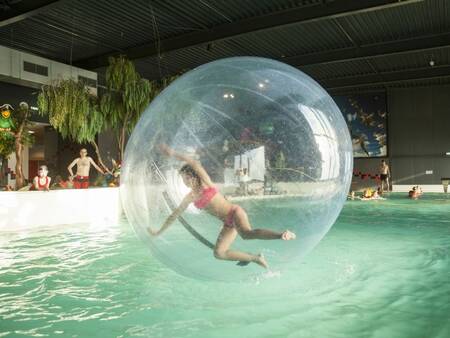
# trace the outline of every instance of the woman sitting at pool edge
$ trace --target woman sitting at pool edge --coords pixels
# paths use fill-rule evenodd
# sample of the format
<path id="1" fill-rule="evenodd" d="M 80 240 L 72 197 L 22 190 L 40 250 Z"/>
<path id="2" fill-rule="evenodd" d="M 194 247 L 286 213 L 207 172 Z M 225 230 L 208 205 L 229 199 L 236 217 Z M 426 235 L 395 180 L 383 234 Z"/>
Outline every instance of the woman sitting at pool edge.
<path id="1" fill-rule="evenodd" d="M 231 203 L 220 193 L 211 180 L 208 174 L 199 162 L 176 152 L 166 145 L 161 145 L 160 148 L 163 154 L 173 157 L 186 163 L 179 171 L 185 185 L 191 188 L 191 192 L 186 195 L 180 204 L 167 219 L 158 231 L 148 229 L 150 234 L 156 236 L 160 234 L 164 231 L 183 213 L 190 203 L 194 203 L 197 208 L 204 209 L 210 214 L 218 218 L 223 221 L 223 225 L 215 245 L 214 251 L 214 255 L 217 259 L 235 261 L 246 263 L 253 262 L 265 268 L 269 268 L 262 254 L 254 255 L 229 249 L 238 234 L 245 240 L 254 239 L 271 240 L 276 239 L 291 240 L 296 238 L 295 234 L 287 230 L 281 233 L 272 231 L 267 229 L 252 229 L 247 214 L 244 209 L 237 205 Z"/>

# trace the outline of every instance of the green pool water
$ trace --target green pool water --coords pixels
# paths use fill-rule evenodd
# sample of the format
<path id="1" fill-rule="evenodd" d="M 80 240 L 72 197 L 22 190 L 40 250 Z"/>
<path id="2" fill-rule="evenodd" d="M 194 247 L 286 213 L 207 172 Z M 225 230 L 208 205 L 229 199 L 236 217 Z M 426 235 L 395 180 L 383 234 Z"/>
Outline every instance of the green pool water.
<path id="1" fill-rule="evenodd" d="M 263 274 L 252 282 L 236 284 L 202 282 L 179 276 L 153 259 L 127 223 L 101 227 L 82 225 L 64 225 L 36 230 L 0 233 L 0 337 L 271 337 L 378 337 L 383 338 L 450 337 L 450 197 L 442 194 L 429 194 L 419 201 L 412 201 L 401 195 L 391 194 L 386 201 L 348 201 L 336 224 L 311 254 L 302 262 L 292 264 L 291 272 L 280 274 Z"/>

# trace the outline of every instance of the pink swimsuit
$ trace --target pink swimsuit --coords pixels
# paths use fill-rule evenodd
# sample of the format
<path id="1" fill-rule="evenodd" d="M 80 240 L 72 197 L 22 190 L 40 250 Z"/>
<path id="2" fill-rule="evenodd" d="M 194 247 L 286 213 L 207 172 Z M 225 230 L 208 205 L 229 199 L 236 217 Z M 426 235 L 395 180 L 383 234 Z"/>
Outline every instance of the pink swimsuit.
<path id="1" fill-rule="evenodd" d="M 199 209 L 204 209 L 209 203 L 213 197 L 217 194 L 218 190 L 216 187 L 206 187 L 208 188 L 203 188 L 200 198 L 195 201 L 194 200 L 194 205 Z"/>
<path id="2" fill-rule="evenodd" d="M 238 205 L 232 205 L 231 209 L 230 209 L 224 222 L 224 226 L 226 227 L 233 228 L 235 225 L 235 216 L 237 211 L 243 209 Z"/>
<path id="3" fill-rule="evenodd" d="M 208 188 L 203 188 L 200 198 L 195 201 L 194 200 L 194 205 L 199 209 L 204 209 L 210 202 L 213 197 L 218 193 L 218 189 L 215 187 L 206 187 Z M 224 222 L 224 226 L 229 227 L 234 227 L 235 223 L 235 215 L 238 210 L 242 209 L 240 206 L 236 205 L 232 205 L 232 206 Z"/>

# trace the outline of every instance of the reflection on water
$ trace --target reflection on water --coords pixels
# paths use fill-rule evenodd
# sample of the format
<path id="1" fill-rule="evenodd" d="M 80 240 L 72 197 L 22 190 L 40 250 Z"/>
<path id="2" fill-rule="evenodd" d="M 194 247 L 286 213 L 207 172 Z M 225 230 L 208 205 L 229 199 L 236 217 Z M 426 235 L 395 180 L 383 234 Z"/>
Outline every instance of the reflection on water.
<path id="1" fill-rule="evenodd" d="M 415 201 L 391 195 L 388 200 L 368 202 L 352 201 L 347 204 L 337 223 L 323 241 L 304 262 L 293 262 L 291 271 L 286 273 L 263 273 L 247 284 L 204 283 L 181 277 L 162 266 L 151 257 L 127 224 L 96 229 L 87 225 L 67 226 L 16 233 L 2 233 L 0 237 L 0 336 L 22 336 L 125 337 L 137 336 L 152 337 L 237 337 L 244 337 L 448 337 L 450 328 L 448 319 L 450 286 L 448 282 L 450 235 L 450 199 L 442 195 L 425 195 L 423 200 Z M 280 207 L 284 215 L 290 214 Z"/>

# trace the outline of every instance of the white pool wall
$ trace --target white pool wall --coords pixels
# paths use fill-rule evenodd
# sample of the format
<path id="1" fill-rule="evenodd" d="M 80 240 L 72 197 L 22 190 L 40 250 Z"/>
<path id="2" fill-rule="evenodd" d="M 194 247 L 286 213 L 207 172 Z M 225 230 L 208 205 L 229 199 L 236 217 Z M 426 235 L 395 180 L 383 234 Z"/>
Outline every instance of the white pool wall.
<path id="1" fill-rule="evenodd" d="M 53 190 L 48 192 L 38 191 L 16 192 L 0 192 L 0 230 L 4 231 L 28 228 L 66 224 L 88 223 L 93 224 L 105 224 L 118 223 L 122 210 L 119 195 L 119 188 L 94 188 L 90 189 L 77 189 Z"/>

